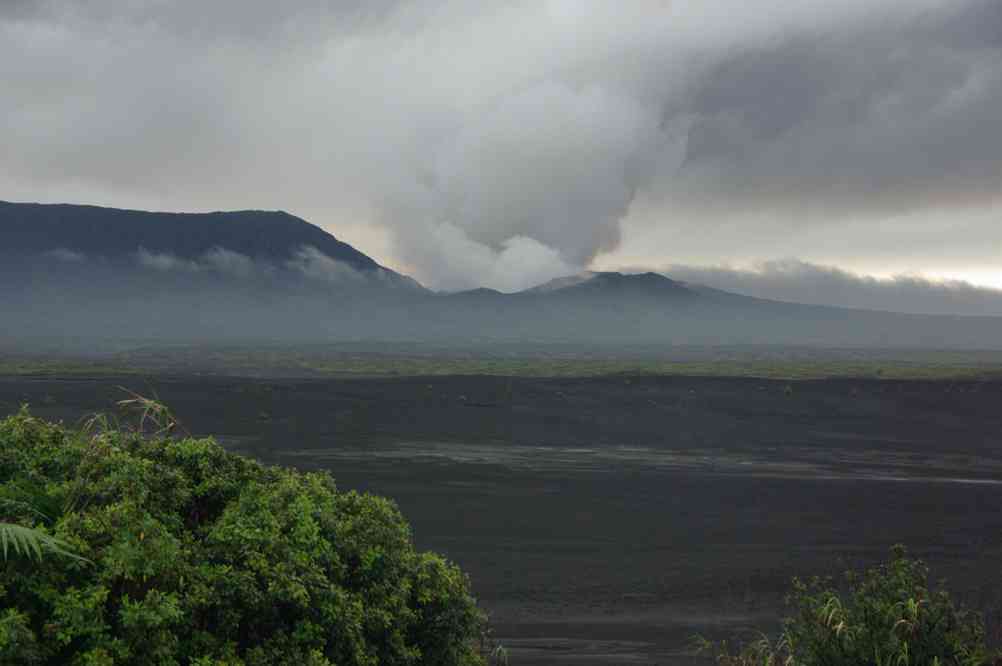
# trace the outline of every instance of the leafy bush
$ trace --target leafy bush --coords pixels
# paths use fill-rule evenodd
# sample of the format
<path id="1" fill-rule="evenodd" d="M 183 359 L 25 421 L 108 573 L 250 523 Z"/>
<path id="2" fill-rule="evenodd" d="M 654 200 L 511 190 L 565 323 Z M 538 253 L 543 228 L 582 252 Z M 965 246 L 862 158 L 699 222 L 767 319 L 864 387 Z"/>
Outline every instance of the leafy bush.
<path id="1" fill-rule="evenodd" d="M 209 439 L 155 437 L 109 428 L 86 434 L 44 422 L 23 411 L 0 422 L 0 521 L 40 529 L 78 557 L 47 554 L 41 563 L 22 557 L 0 562 L 0 664 L 122 664 L 235 665 L 298 664 L 303 666 L 466 665 L 483 663 L 477 642 L 485 625 L 460 570 L 437 555 L 415 552 L 406 523 L 390 500 L 338 490 L 329 475 L 270 468 L 228 452 Z"/>
<path id="2" fill-rule="evenodd" d="M 729 653 L 724 644 L 717 661 L 726 666 L 979 666 L 989 662 L 983 625 L 977 616 L 954 605 L 946 591 L 929 589 L 927 568 L 921 560 L 910 559 L 901 546 L 894 548 L 890 562 L 859 574 L 847 573 L 843 591 L 838 590 L 829 579 L 795 580 L 789 602 L 794 612 L 784 623 L 779 637 L 774 640 L 764 637 L 747 645 L 736 654 Z"/>

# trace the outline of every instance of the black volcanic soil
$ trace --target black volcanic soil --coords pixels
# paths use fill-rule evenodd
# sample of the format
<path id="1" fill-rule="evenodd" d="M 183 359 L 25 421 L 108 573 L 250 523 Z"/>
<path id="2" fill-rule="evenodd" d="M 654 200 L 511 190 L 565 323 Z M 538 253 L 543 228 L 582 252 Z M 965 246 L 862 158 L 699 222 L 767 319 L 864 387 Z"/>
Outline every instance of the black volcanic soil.
<path id="1" fill-rule="evenodd" d="M 123 397 L 117 385 L 161 396 L 194 433 L 216 435 L 224 444 L 271 462 L 331 469 L 341 485 L 395 497 L 411 523 L 418 545 L 444 552 L 463 565 L 516 666 L 551 664 L 688 664 L 684 652 L 690 636 L 697 632 L 722 637 L 751 628 L 774 628 L 789 577 L 832 573 L 882 559 L 890 545 L 901 541 L 926 559 L 962 599 L 988 612 L 996 638 L 1002 595 L 1002 382 L 835 380 L 792 382 L 745 379 L 671 377 L 562 379 L 471 377 L 328 380 L 253 380 L 189 377 L 70 379 L 0 378 L 0 414 L 28 401 L 37 415 L 73 421 Z"/>

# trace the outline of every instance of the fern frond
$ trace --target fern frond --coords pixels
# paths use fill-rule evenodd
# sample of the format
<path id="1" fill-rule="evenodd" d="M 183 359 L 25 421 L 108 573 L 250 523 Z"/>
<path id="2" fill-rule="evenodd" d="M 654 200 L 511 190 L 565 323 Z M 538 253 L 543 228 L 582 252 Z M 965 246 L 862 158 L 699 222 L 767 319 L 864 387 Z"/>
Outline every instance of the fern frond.
<path id="1" fill-rule="evenodd" d="M 1 522 L 0 527 L 0 547 L 4 561 L 8 560 L 11 552 L 16 555 L 41 562 L 45 553 L 48 552 L 84 562 L 90 561 L 71 552 L 69 544 L 40 530 L 12 523 Z"/>

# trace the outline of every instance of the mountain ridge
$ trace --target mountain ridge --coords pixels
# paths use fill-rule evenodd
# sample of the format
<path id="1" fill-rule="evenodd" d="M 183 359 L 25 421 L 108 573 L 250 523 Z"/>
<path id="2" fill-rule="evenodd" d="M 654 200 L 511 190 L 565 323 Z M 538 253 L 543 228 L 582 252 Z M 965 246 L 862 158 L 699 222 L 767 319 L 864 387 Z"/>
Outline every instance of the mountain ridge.
<path id="1" fill-rule="evenodd" d="M 158 213 L 66 204 L 0 204 L 0 309 L 4 322 L 0 335 L 30 341 L 33 337 L 71 334 L 90 341 L 122 337 L 164 340 L 231 340 L 236 339 L 454 341 L 526 341 L 589 344 L 718 345 L 753 344 L 988 349 L 1002 348 L 1002 318 L 903 314 L 771 301 L 679 281 L 658 273 L 587 272 L 559 278 L 510 294 L 484 288 L 452 293 L 431 292 L 404 275 L 391 271 L 317 226 L 283 211 Z"/>
<path id="2" fill-rule="evenodd" d="M 76 204 L 19 203 L 0 200 L 0 230 L 5 242 L 0 245 L 0 252 L 25 254 L 64 250 L 84 255 L 122 259 L 141 250 L 151 253 L 165 253 L 181 259 L 195 260 L 216 249 L 234 252 L 255 260 L 287 261 L 302 247 L 312 247 L 330 258 L 364 272 L 384 271 L 402 277 L 316 225 L 285 211 L 248 210 L 195 213 L 181 212 L 160 212 Z"/>

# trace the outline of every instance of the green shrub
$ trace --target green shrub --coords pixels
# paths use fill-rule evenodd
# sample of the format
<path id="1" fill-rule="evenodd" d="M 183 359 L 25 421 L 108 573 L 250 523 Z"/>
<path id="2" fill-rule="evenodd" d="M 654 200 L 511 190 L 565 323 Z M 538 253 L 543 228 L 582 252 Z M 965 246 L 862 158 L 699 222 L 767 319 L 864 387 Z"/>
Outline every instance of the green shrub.
<path id="1" fill-rule="evenodd" d="M 75 664 L 93 666 L 116 664 L 240 665 L 297 664 L 301 666 L 466 665 L 483 663 L 477 643 L 485 625 L 462 572 L 437 555 L 415 552 L 407 525 L 390 500 L 338 490 L 329 475 L 270 468 L 229 452 L 207 439 L 151 437 L 108 428 L 88 435 L 42 421 L 24 411 L 0 422 L 0 520 L 38 529 L 56 538 L 79 557 L 46 556 L 42 562 L 13 557 L 0 565 L 0 664 Z"/>
<path id="2" fill-rule="evenodd" d="M 922 561 L 908 558 L 903 547 L 894 548 L 890 562 L 860 574 L 848 573 L 840 591 L 830 579 L 795 580 L 789 601 L 794 614 L 785 620 L 780 635 L 774 640 L 764 637 L 747 645 L 735 655 L 723 645 L 717 661 L 725 666 L 966 666 L 980 666 L 989 662 L 983 624 L 978 616 L 955 606 L 946 591 L 929 589 L 927 568 Z"/>

